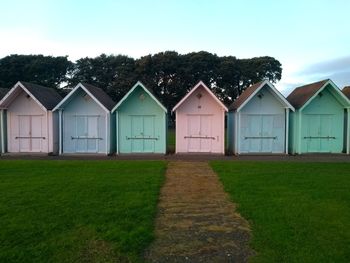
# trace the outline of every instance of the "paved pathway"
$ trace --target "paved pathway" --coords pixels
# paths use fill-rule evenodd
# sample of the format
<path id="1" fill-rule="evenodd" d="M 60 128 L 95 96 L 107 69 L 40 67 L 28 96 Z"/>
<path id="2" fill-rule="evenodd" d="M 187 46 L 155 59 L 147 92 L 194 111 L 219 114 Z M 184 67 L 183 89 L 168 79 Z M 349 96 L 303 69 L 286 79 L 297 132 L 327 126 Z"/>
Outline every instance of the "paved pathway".
<path id="1" fill-rule="evenodd" d="M 158 216 L 156 222 L 156 240 L 145 254 L 146 261 L 152 262 L 246 262 L 248 258 L 254 252 L 248 247 L 248 243 L 250 236 L 250 231 L 248 223 L 235 211 L 235 205 L 229 199 L 216 175 L 206 162 L 193 162 L 173 161 L 169 163 L 166 175 L 166 181 L 161 191 Z"/>

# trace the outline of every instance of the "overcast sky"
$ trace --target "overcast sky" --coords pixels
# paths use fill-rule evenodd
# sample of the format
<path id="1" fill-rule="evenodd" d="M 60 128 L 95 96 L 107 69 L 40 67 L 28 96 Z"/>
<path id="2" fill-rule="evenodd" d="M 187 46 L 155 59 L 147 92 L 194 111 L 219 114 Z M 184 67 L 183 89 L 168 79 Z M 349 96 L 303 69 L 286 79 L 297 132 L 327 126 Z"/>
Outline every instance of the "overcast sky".
<path id="1" fill-rule="evenodd" d="M 0 0 L 0 57 L 16 54 L 68 55 L 71 61 L 87 56 L 94 57 L 102 53 L 128 55 L 135 58 L 168 50 L 172 50 L 182 53 L 205 50 L 221 56 L 232 55 L 238 58 L 247 58 L 259 56 L 272 56 L 279 60 L 283 67 L 282 79 L 276 86 L 286 95 L 296 86 L 327 78 L 331 78 L 341 88 L 346 85 L 350 85 L 350 25 L 349 20 L 350 0 L 344 0 L 219 0 L 95 0 Z"/>

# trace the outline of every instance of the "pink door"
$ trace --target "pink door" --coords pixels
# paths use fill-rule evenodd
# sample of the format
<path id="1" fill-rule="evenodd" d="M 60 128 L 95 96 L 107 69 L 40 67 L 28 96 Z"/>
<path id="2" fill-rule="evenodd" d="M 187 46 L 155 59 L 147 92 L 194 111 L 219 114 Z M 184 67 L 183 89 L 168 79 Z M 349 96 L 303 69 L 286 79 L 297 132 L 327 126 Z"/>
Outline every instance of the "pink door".
<path id="1" fill-rule="evenodd" d="M 42 150 L 42 142 L 43 138 L 42 131 L 42 117 L 40 116 L 31 116 L 31 137 L 32 135 L 31 142 L 31 152 L 41 152 Z"/>
<path id="2" fill-rule="evenodd" d="M 200 152 L 211 152 L 212 144 L 213 139 L 211 129 L 211 116 L 209 115 L 201 115 L 200 118 L 200 127 L 201 125 L 200 134 L 201 137 L 200 142 Z"/>
<path id="3" fill-rule="evenodd" d="M 42 142 L 44 138 L 42 134 L 42 116 L 36 115 L 29 115 L 25 116 L 21 115 L 23 116 L 18 116 L 19 118 L 19 135 L 17 138 L 19 141 L 19 152 L 41 152 L 42 150 Z"/>
<path id="4" fill-rule="evenodd" d="M 200 133 L 200 115 L 189 115 L 187 116 L 188 124 L 188 131 L 187 135 L 185 139 L 188 140 L 188 152 L 199 152 L 200 150 L 200 137 L 199 139 Z"/>
<path id="5" fill-rule="evenodd" d="M 187 115 L 188 127 L 188 132 L 186 137 L 185 135 L 185 139 L 188 140 L 188 152 L 211 152 L 212 146 L 212 141 L 213 139 L 211 129 L 212 131 L 211 122 L 211 115 Z"/>

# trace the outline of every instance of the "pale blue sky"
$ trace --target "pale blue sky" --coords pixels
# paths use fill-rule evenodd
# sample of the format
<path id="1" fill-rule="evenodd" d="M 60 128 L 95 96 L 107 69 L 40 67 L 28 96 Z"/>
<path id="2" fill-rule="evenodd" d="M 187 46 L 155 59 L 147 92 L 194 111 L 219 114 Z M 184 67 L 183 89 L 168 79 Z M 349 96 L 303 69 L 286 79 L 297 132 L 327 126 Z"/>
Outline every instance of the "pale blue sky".
<path id="1" fill-rule="evenodd" d="M 87 56 L 96 56 L 102 53 L 111 54 L 124 54 L 137 58 L 144 55 L 169 50 L 174 50 L 180 53 L 204 50 L 221 55 L 232 55 L 242 59 L 257 56 L 273 56 L 281 62 L 283 67 L 283 78 L 276 86 L 287 95 L 294 86 L 331 77 L 340 88 L 350 84 L 350 27 L 348 15 L 350 8 L 350 1 L 346 0 L 293 0 L 248 0 L 244 1 L 236 0 L 127 0 L 123 1 L 101 0 L 12 0 L 6 1 L 0 0 L 0 57 L 12 54 L 68 55 L 72 61 Z"/>

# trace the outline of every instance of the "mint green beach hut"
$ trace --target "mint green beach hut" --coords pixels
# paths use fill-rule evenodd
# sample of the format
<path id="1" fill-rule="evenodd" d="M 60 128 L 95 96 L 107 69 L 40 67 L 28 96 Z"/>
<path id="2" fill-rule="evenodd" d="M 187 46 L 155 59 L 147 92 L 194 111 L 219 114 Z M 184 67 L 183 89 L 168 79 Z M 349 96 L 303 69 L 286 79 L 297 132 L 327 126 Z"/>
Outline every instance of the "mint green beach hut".
<path id="1" fill-rule="evenodd" d="M 286 99 L 295 107 L 295 112 L 291 112 L 290 121 L 289 138 L 289 150 L 292 154 L 315 153 L 345 153 L 349 154 L 349 118 L 350 102 L 347 98 L 331 80 L 327 79 L 322 81 L 317 82 L 296 88 Z"/>
<path id="2" fill-rule="evenodd" d="M 123 98 L 119 102 L 113 109 L 111 113 L 116 113 L 116 142 L 117 154 L 141 153 L 139 154 L 150 153 L 166 154 L 166 142 L 167 120 L 167 110 L 153 94 L 141 82 L 137 82 Z"/>

